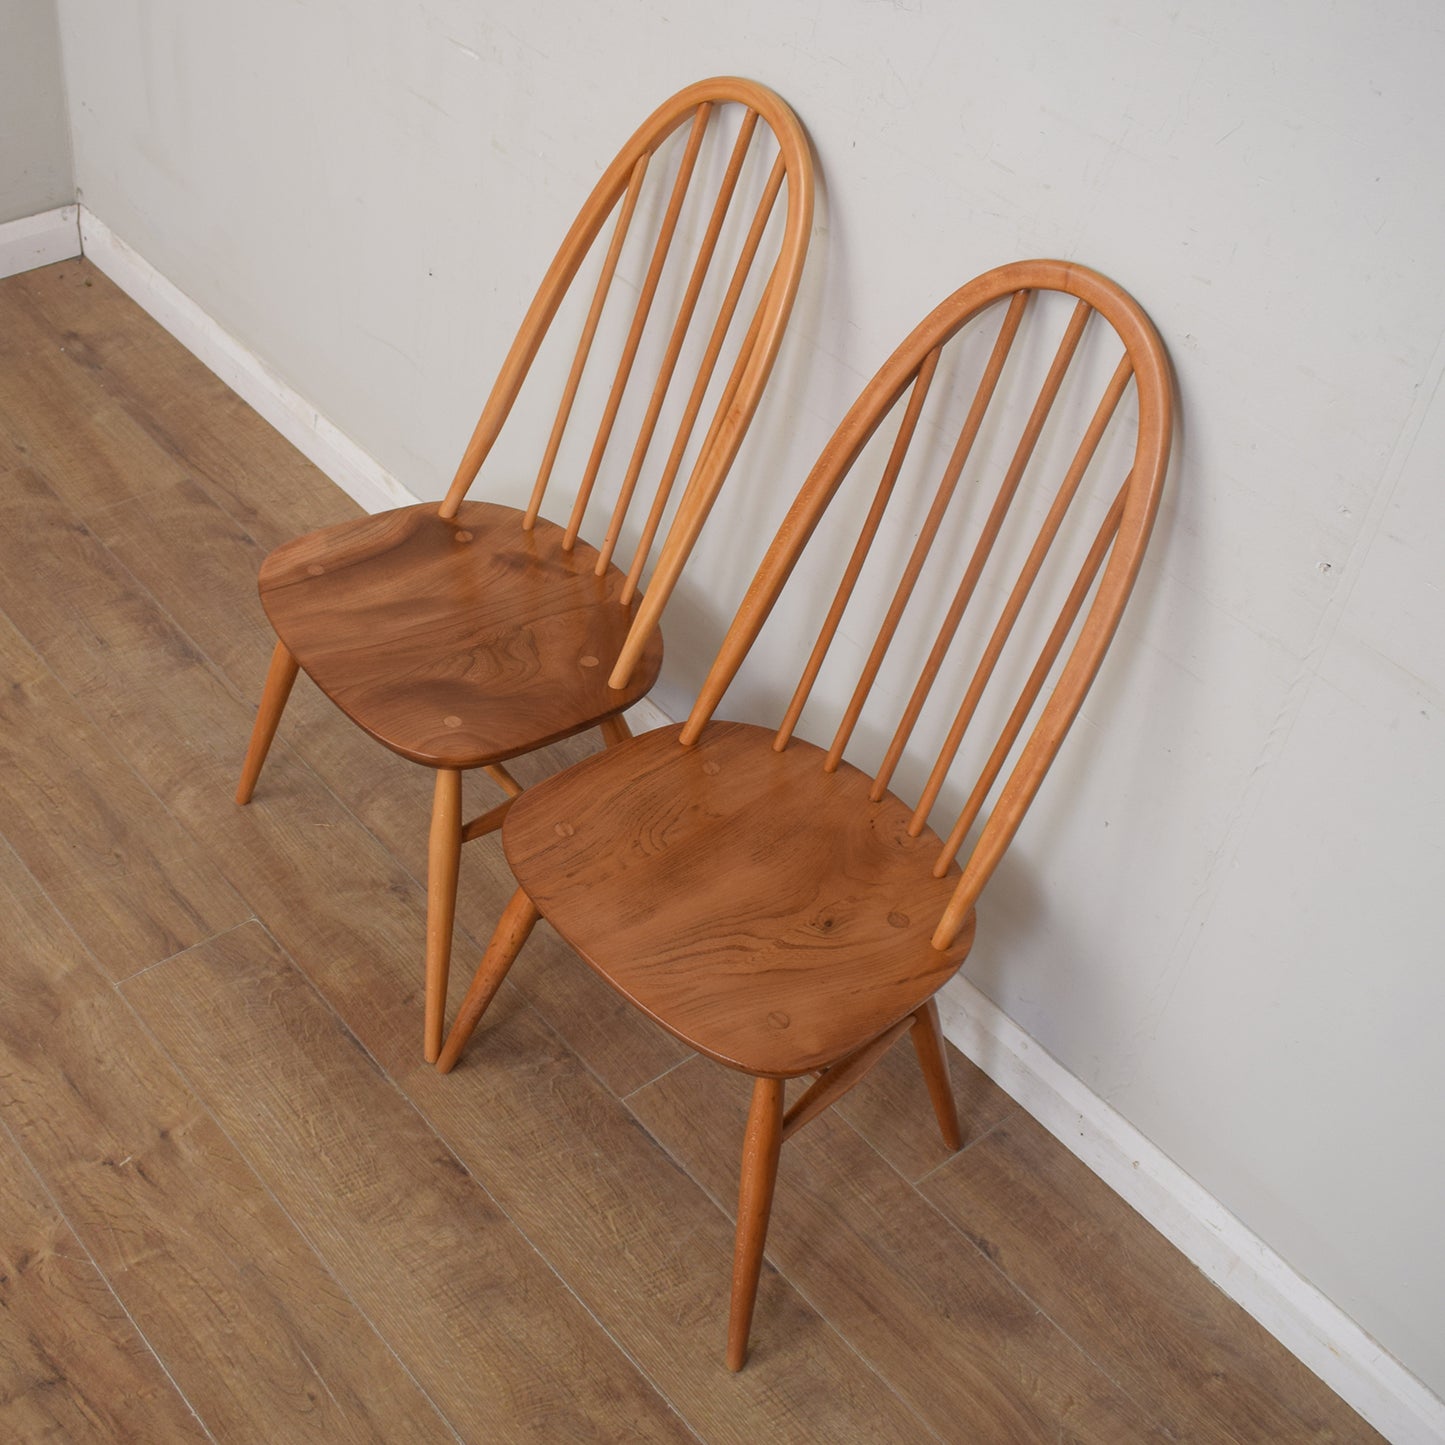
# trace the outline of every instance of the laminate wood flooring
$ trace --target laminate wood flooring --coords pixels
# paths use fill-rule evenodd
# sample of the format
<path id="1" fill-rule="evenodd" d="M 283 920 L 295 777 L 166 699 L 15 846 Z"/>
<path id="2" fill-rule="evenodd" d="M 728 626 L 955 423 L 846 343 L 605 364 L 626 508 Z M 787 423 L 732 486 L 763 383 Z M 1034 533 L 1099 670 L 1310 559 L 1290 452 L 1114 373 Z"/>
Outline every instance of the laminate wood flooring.
<path id="1" fill-rule="evenodd" d="M 951 1055 L 967 1147 L 945 1152 L 912 1054 L 900 1046 L 861 1088 L 786 1147 L 748 1368 L 735 1377 L 722 1364 L 745 1082 L 697 1058 L 624 1007 L 544 925 L 533 937 L 461 1068 L 444 1080 L 419 1059 L 429 775 L 371 743 L 301 679 L 251 807 L 230 801 L 272 641 L 254 587 L 265 552 L 299 531 L 357 514 L 356 506 L 91 266 L 77 260 L 0 281 L 0 909 L 0 1437 L 7 1441 L 807 1441 L 1365 1441 L 1375 1434 L 968 1062 Z M 455 969 L 463 978 L 512 888 L 495 837 L 464 850 Z M 531 780 L 592 750 L 584 738 L 518 765 Z M 477 812 L 501 796 L 484 778 L 467 780 Z"/>

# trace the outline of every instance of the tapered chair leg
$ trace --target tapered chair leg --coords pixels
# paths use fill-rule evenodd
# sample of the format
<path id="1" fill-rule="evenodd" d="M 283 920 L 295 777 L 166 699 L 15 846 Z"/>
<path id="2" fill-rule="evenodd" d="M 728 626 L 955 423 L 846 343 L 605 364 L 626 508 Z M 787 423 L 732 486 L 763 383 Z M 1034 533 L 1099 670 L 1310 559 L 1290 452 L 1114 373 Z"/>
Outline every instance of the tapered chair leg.
<path id="1" fill-rule="evenodd" d="M 945 1143 L 949 1149 L 956 1151 L 963 1147 L 962 1135 L 949 1075 L 947 1060 L 936 1001 L 931 999 L 915 1015 L 911 1035 Z"/>
<path id="2" fill-rule="evenodd" d="M 450 1072 L 540 916 L 538 909 L 524 890 L 518 889 L 504 910 L 463 1002 L 437 1063 L 438 1072 Z"/>
<path id="3" fill-rule="evenodd" d="M 452 768 L 437 770 L 429 843 L 424 1023 L 424 1058 L 434 1063 L 441 1049 L 458 881 L 459 860 L 462 841 L 461 801 L 461 772 Z"/>
<path id="4" fill-rule="evenodd" d="M 782 1138 L 783 1104 L 783 1081 L 759 1077 L 755 1082 L 743 1148 L 727 1351 L 727 1367 L 736 1373 L 745 1362 L 776 1179 Z"/>
<path id="5" fill-rule="evenodd" d="M 623 715 L 616 714 L 603 720 L 599 726 L 605 745 L 611 747 L 619 744 L 630 739 L 633 735 Z"/>
<path id="6" fill-rule="evenodd" d="M 300 666 L 284 644 L 278 641 L 273 652 L 234 801 L 241 805 L 249 804 Z"/>

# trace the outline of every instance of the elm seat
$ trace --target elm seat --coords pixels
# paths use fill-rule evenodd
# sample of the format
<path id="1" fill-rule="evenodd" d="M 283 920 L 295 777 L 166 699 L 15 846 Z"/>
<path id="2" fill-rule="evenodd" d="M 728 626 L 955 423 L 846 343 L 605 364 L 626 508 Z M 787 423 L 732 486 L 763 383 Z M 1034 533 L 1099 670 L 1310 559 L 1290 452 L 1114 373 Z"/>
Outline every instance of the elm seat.
<path id="1" fill-rule="evenodd" d="M 595 756 L 532 788 L 515 804 L 503 828 L 504 847 L 515 877 L 561 936 L 621 994 L 695 1050 L 752 1075 L 786 1077 L 826 1066 L 920 1008 L 954 972 L 973 941 L 972 918 L 946 950 L 933 949 L 930 936 L 961 875 L 955 864 L 942 878 L 929 873 L 941 841 L 928 829 L 909 837 L 910 807 L 892 795 L 870 802 L 871 779 L 850 764 L 825 773 L 823 750 L 798 740 L 775 753 L 773 729 L 714 720 L 690 748 L 679 744 L 680 725 L 655 731 Z"/>
<path id="2" fill-rule="evenodd" d="M 596 576 L 597 551 L 581 541 L 566 549 L 564 529 L 540 518 L 530 531 L 523 528 L 524 513 L 495 503 L 464 502 L 456 518 L 442 518 L 430 503 L 336 525 L 283 544 L 267 557 L 259 577 L 261 599 L 275 632 L 308 676 L 349 718 L 375 739 L 413 761 L 436 768 L 468 769 L 497 763 L 592 727 L 643 697 L 655 681 L 662 657 L 662 637 L 655 631 L 623 689 L 606 685 L 643 595 L 621 601 L 626 576 L 615 566 Z"/>

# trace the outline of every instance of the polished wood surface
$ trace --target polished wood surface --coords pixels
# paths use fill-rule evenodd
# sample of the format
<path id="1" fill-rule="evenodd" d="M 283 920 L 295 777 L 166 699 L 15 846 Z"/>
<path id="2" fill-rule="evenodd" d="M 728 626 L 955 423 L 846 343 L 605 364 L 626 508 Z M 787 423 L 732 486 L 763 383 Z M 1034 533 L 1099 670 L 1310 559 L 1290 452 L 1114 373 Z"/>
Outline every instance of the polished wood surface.
<path id="1" fill-rule="evenodd" d="M 952 1152 L 963 1148 L 963 1136 L 955 1098 L 951 1083 L 946 1050 L 937 1003 L 931 998 L 915 1016 L 911 1030 L 921 1069 L 945 1144 Z"/>
<path id="2" fill-rule="evenodd" d="M 489 503 L 466 502 L 455 519 L 441 519 L 432 503 L 371 516 L 302 537 L 271 552 L 259 573 L 260 598 L 277 632 L 309 677 L 357 726 L 404 756 L 431 767 L 468 769 L 502 761 L 598 724 L 646 695 L 662 662 L 662 638 L 654 633 L 627 688 L 611 689 L 607 679 L 638 606 L 619 602 L 622 575 L 614 569 L 595 575 L 596 551 L 582 542 L 566 550 L 563 529 L 542 519 L 525 531 L 518 511 Z"/>
<path id="3" fill-rule="evenodd" d="M 273 653 L 258 709 L 256 722 L 243 764 L 241 776 L 234 800 L 241 806 L 250 802 L 256 782 L 299 671 L 299 664 L 284 643 L 278 641 Z"/>
<path id="4" fill-rule="evenodd" d="M 540 912 L 526 890 L 518 888 L 504 909 L 460 1007 L 453 1028 L 435 1063 L 441 1073 L 451 1072 L 470 1034 L 496 995 L 516 958 L 540 918 Z"/>
<path id="5" fill-rule="evenodd" d="M 753 1096 L 743 1142 L 731 1304 L 726 1357 L 729 1370 L 736 1372 L 745 1364 L 751 1323 L 775 1188 L 783 1134 L 783 1083 L 775 1078 L 757 1078 L 754 1083 Z"/>
<path id="6" fill-rule="evenodd" d="M 920 1007 L 956 969 L 972 939 L 971 929 L 948 951 L 934 950 L 929 939 L 957 878 L 934 879 L 929 868 L 940 844 L 934 836 L 908 837 L 909 808 L 895 799 L 868 802 L 869 777 L 850 766 L 825 774 L 822 751 L 804 743 L 774 752 L 772 729 L 715 721 L 691 748 L 679 744 L 680 727 L 659 730 L 602 753 L 531 789 L 517 802 L 504 826 L 504 843 L 516 878 L 560 935 L 628 999 L 694 1049 L 748 1073 L 790 1077 L 833 1062 Z"/>
<path id="7" fill-rule="evenodd" d="M 522 893 L 613 989 L 693 1049 L 756 1079 L 743 1159 L 727 1363 L 735 1371 L 744 1363 L 779 1146 L 855 1086 L 905 1032 L 911 1033 L 944 1141 L 961 1143 L 932 997 L 966 959 L 976 930 L 973 904 L 1049 767 L 1099 665 L 1139 568 L 1168 464 L 1173 390 L 1166 353 L 1148 318 L 1126 293 L 1093 271 L 1059 261 L 1005 265 L 962 287 L 927 316 L 868 384 L 809 475 L 748 592 L 687 722 L 617 746 L 532 790 L 507 813 L 503 842 Z M 902 506 L 923 514 L 882 618 L 827 751 L 798 739 L 794 731 L 840 629 L 898 486 L 946 347 L 972 322 L 1001 311 L 984 366 L 938 483 Z M 797 688 L 776 732 L 712 716 L 815 528 L 867 441 L 906 394 L 908 398 L 876 490 Z M 903 639 L 921 578 L 970 465 L 984 490 L 991 463 L 975 449 L 988 421 L 1006 437 L 1020 408 L 989 417 L 1041 291 L 1072 302 L 1056 340 L 1040 320 L 1020 350 L 1047 356 L 1003 472 L 880 765 L 871 776 L 844 759 L 888 656 Z M 1024 681 L 962 816 L 945 842 L 926 826 L 967 730 L 1127 391 L 1137 404 L 1121 478 L 1102 482 L 1116 496 Z M 1027 478 L 1044 514 L 997 614 L 978 625 L 986 641 L 919 797 L 911 806 L 888 790 Z M 1112 372 L 1076 438 L 1068 438 L 1062 475 L 1031 464 L 1067 384 L 1088 388 L 1098 380 L 1071 370 L 1088 330 L 1100 335 Z M 519 950 L 517 935 L 500 929 L 479 967 L 444 1049 L 439 1067 L 451 1070 Z M 954 861 L 983 796 L 1015 746 L 1093 588 L 1093 600 L 1047 700 L 964 867 Z M 819 1077 L 786 1114 L 768 1083 L 808 1073 Z"/>
<path id="8" fill-rule="evenodd" d="M 752 1358 L 737 1376 L 721 1360 L 749 1079 L 696 1057 L 612 992 L 542 922 L 488 1014 L 485 1045 L 445 1080 L 415 1057 L 416 946 L 425 918 L 427 772 L 373 743 L 300 678 L 257 803 L 238 812 L 228 792 L 275 639 L 255 600 L 255 575 L 267 549 L 299 530 L 355 515 L 355 506 L 86 262 L 0 280 L 0 453 L 24 469 L 0 472 L 0 607 L 30 650 L 1 733 L 0 906 L 7 923 L 0 1015 L 4 1171 L 0 1434 L 7 1440 L 138 1439 L 294 1440 L 481 1441 L 559 1437 L 569 1391 L 601 1406 L 590 1436 L 720 1441 L 1073 1440 L 1377 1440 L 1376 1435 L 955 1050 L 948 1051 L 966 1147 L 950 1164 L 913 1051 L 903 1044 L 784 1149 L 761 1275 Z M 458 937 L 470 950 L 516 890 L 494 840 L 463 851 Z M 412 1190 L 466 1277 L 436 1279 L 436 1244 L 408 1225 Z M 593 733 L 514 765 L 524 784 L 597 745 Z M 537 1353 L 490 1345 L 487 1314 L 507 1279 L 506 1320 Z M 475 1384 L 480 1347 L 502 1363 Z M 638 1398 L 640 1379 L 668 1414 Z"/>
<path id="9" fill-rule="evenodd" d="M 294 660 L 363 731 L 412 761 L 453 772 L 488 766 L 605 723 L 609 740 L 619 736 L 616 718 L 649 690 L 660 666 L 659 619 L 757 408 L 791 310 L 811 232 L 812 157 L 798 121 L 779 96 L 752 82 L 724 76 L 687 87 L 651 114 L 600 178 L 560 247 L 522 323 L 444 501 L 323 528 L 277 548 L 260 571 L 261 598 L 280 639 L 244 760 L 236 799 L 249 802 L 289 695 Z M 614 222 L 526 510 L 464 500 L 516 403 L 563 300 L 610 220 Z M 637 215 L 656 218 L 648 261 L 565 529 L 540 516 L 588 366 L 594 346 Z M 440 1048 L 456 893 L 457 849 L 499 826 L 506 810 L 500 807 L 464 826 L 434 810 L 430 837 L 435 865 L 426 947 L 423 1053 L 434 1061 Z M 686 278 L 599 552 L 578 540 L 630 387 L 643 371 L 644 340 L 664 276 Z M 687 387 L 680 362 L 716 260 L 721 273 L 733 260 L 666 459 L 651 485 L 652 503 L 625 571 L 612 561 L 674 383 Z M 742 243 L 718 245 L 748 167 L 765 175 Z M 644 199 L 651 169 L 662 186 L 669 137 L 686 134 L 660 217 Z M 689 193 L 709 145 L 727 157 L 711 201 Z M 639 585 L 688 456 L 691 465 L 646 595 Z M 700 207 L 707 218 L 693 244 L 674 245 L 685 212 Z M 709 402 L 715 408 L 699 445 L 693 433 Z M 723 380 L 717 368 L 731 343 L 733 361 Z"/>

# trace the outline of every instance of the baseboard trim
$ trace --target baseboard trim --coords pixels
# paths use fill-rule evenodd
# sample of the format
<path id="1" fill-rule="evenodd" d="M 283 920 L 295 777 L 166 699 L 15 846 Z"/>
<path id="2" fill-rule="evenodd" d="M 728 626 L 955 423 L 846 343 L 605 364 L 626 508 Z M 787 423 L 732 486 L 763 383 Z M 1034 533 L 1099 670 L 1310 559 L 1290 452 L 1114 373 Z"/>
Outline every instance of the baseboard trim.
<path id="1" fill-rule="evenodd" d="M 53 263 L 71 259 L 81 254 L 82 247 L 77 205 L 68 205 L 27 217 L 0 224 L 0 279 Z"/>
<path id="2" fill-rule="evenodd" d="M 1445 1403 L 1139 1131 L 1056 1060 L 966 979 L 958 978 L 938 998 L 944 1029 L 950 1040 L 1215 1283 L 1394 1445 L 1438 1445 L 1445 1437 Z"/>
<path id="3" fill-rule="evenodd" d="M 627 711 L 626 716 L 629 726 L 635 734 L 653 731 L 673 725 L 673 720 L 648 698 L 640 700 Z"/>
<path id="4" fill-rule="evenodd" d="M 367 511 L 374 512 L 416 503 L 419 499 L 255 355 L 83 205 L 79 209 L 79 238 L 83 254 L 305 455 L 312 462 Z"/>
<path id="5" fill-rule="evenodd" d="M 957 978 L 939 998 L 946 1035 L 1084 1163 L 1394 1445 L 1438 1445 L 1445 1437 L 1445 1404 L 1107 1103 L 1091 1091 L 969 982 Z M 86 256 L 362 506 L 373 512 L 419 500 L 83 206 L 79 208 L 79 237 Z M 636 732 L 669 725 L 673 720 L 648 699 L 627 714 Z"/>

